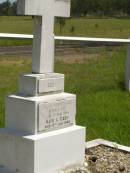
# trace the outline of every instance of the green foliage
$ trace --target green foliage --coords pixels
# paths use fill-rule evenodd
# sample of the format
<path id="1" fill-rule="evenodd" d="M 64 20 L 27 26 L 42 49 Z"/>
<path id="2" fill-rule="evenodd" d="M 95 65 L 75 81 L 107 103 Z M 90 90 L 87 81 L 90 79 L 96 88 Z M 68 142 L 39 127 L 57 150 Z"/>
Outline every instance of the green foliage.
<path id="1" fill-rule="evenodd" d="M 12 16 L 16 15 L 17 11 L 16 8 L 17 10 L 17 2 L 13 2 L 12 4 L 9 0 L 6 0 L 6 1 L 0 4 L 0 15 L 5 16 Z"/>
<path id="2" fill-rule="evenodd" d="M 66 24 L 62 33 L 63 36 L 70 35 L 89 37 L 101 37 L 118 38 L 128 38 L 130 35 L 130 23 L 129 19 L 117 19 L 113 18 L 103 19 L 97 19 L 79 18 L 71 18 L 73 19 L 68 19 L 66 20 Z M 59 30 L 59 26 L 57 25 L 55 25 L 55 34 L 58 35 L 59 35 L 60 31 Z M 74 34 L 72 33 L 70 29 L 73 25 L 74 29 L 75 27 Z"/>
<path id="3" fill-rule="evenodd" d="M 126 16 L 130 15 L 130 1 L 128 0 L 96 0 L 72 0 L 72 15 L 75 16 L 84 16 L 88 15 L 103 16 Z"/>
<path id="4" fill-rule="evenodd" d="M 102 138 L 118 142 L 126 145 L 130 145 L 130 138 L 129 134 L 130 128 L 129 123 L 130 125 L 130 93 L 124 90 L 124 68 L 126 53 L 126 49 L 122 48 L 120 49 L 112 48 L 110 51 L 110 48 L 103 49 L 98 47 L 97 49 L 87 50 L 86 59 L 81 63 L 67 64 L 61 63 L 59 62 L 56 67 L 57 67 L 55 71 L 65 73 L 66 78 L 65 87 L 65 91 L 71 93 L 75 93 L 77 96 L 77 123 L 86 127 L 87 129 L 87 140 L 98 138 Z M 79 57 L 80 58 L 84 55 L 80 54 Z M 88 56 L 92 57 L 86 60 Z"/>
<path id="5" fill-rule="evenodd" d="M 74 34 L 75 31 L 75 27 L 73 26 L 71 26 L 70 31 L 71 34 Z"/>
<path id="6" fill-rule="evenodd" d="M 60 35 L 61 34 L 64 27 L 66 23 L 66 22 L 64 18 L 57 18 L 56 22 L 59 24 L 60 31 Z"/>
<path id="7" fill-rule="evenodd" d="M 130 14 L 130 0 L 72 0 L 72 16 L 90 16 L 88 15 L 97 16 L 121 16 L 119 17 L 129 16 Z M 17 5 L 17 1 L 11 4 L 9 0 L 6 0 L 6 1 L 0 4 L 0 15 L 17 15 L 16 9 Z"/>
<path id="8" fill-rule="evenodd" d="M 19 17 L 13 16 L 1 16 L 0 19 L 0 33 L 8 33 L 25 34 L 32 34 L 32 18 L 30 17 L 25 17 L 17 16 Z M 22 39 L 24 40 L 18 39 L 0 39 L 0 46 L 12 46 L 19 45 L 17 46 L 24 45 L 30 45 L 32 44 L 32 40 Z"/>
<path id="9" fill-rule="evenodd" d="M 130 36 L 130 32 L 129 27 L 130 29 L 130 24 L 129 19 L 116 19 L 112 18 L 104 19 L 99 19 L 75 18 L 70 18 L 72 19 L 67 19 L 65 20 L 65 24 L 62 30 L 62 34 L 60 31 L 60 27 L 59 23 L 55 22 L 55 35 L 74 36 L 97 37 L 102 37 L 121 38 L 127 38 Z M 0 33 L 12 33 L 27 34 L 31 34 L 33 33 L 32 28 L 33 25 L 31 17 L 11 16 L 1 16 L 0 19 Z M 30 45 L 32 44 L 32 40 L 28 40 L 8 39 L 0 39 L 0 46 L 26 45 Z"/>

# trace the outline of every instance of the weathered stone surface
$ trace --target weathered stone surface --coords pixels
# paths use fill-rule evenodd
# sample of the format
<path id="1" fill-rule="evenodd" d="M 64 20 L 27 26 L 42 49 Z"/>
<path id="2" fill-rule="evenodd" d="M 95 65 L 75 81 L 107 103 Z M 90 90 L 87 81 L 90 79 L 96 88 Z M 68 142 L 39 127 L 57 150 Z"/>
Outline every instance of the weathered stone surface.
<path id="1" fill-rule="evenodd" d="M 48 73 L 50 74 L 30 74 L 22 75 L 20 76 L 19 85 L 19 93 L 20 95 L 29 96 L 35 96 L 49 93 L 52 94 L 54 92 L 63 92 L 64 90 L 64 75 L 62 74 L 52 73 Z"/>
<path id="2" fill-rule="evenodd" d="M 6 102 L 6 129 L 0 129 L 0 156 L 1 154 L 0 161 L 2 172 L 15 173 L 57 173 L 64 167 L 73 164 L 82 164 L 84 160 L 85 148 L 85 128 L 76 126 L 75 127 L 76 104 L 76 96 L 72 94 L 64 93 L 64 75 L 53 73 L 54 69 L 54 17 L 56 16 L 69 17 L 70 13 L 70 0 L 18 0 L 18 14 L 34 16 L 34 35 L 33 44 L 32 67 L 32 74 L 22 75 L 19 82 L 20 86 L 18 95 L 12 95 L 7 97 Z"/>
<path id="3" fill-rule="evenodd" d="M 64 93 L 59 93 L 61 94 L 56 94 L 43 96 L 33 97 L 23 97 L 14 95 L 7 97 L 6 102 L 6 126 L 7 128 L 16 129 L 20 131 L 24 131 L 33 134 L 38 133 L 36 132 L 46 131 L 63 128 L 66 127 L 71 126 L 75 124 L 76 106 L 76 96 L 72 94 Z"/>
<path id="4" fill-rule="evenodd" d="M 54 102 L 47 103 L 41 103 L 39 104 L 38 113 L 38 131 L 40 132 L 49 130 L 53 129 L 57 129 L 69 126 L 74 125 L 75 121 L 76 109 L 76 103 L 75 98 L 70 97 L 72 98 L 67 98 L 62 100 L 58 100 Z"/>
<path id="5" fill-rule="evenodd" d="M 55 16 L 60 17 L 69 17 L 70 15 L 70 0 L 18 0 L 18 14 L 23 15 L 31 15 L 35 16 L 34 21 L 34 34 L 33 45 L 32 64 L 32 71 L 35 73 L 40 73 L 53 72 L 54 70 L 54 18 Z"/>
<path id="6" fill-rule="evenodd" d="M 85 128 L 80 127 L 76 126 L 72 126 L 74 127 L 71 127 L 55 131 L 31 136 L 21 136 L 21 132 L 20 134 L 14 131 L 9 131 L 5 129 L 4 130 L 0 130 L 0 155 L 3 157 L 0 157 L 0 162 L 2 166 L 3 164 L 3 173 L 6 169 L 9 173 L 13 173 L 17 172 L 22 173 L 57 173 L 59 169 L 61 169 L 65 166 L 69 164 L 75 164 L 75 160 L 78 164 L 82 164 L 84 159 L 85 143 L 83 143 L 85 135 Z"/>

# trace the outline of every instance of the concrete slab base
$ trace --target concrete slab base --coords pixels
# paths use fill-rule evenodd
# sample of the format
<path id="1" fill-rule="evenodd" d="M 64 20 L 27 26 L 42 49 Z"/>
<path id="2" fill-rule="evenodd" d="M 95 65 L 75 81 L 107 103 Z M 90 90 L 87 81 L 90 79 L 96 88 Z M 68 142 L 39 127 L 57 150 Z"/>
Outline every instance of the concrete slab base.
<path id="1" fill-rule="evenodd" d="M 101 139 L 97 139 L 87 142 L 86 143 L 86 149 L 92 148 L 95 147 L 102 145 L 113 148 L 117 148 L 119 150 L 127 152 L 130 152 L 130 147 L 118 144 L 116 142 L 112 142 L 107 140 Z"/>
<path id="2" fill-rule="evenodd" d="M 58 173 L 60 169 L 69 165 L 78 164 L 82 164 L 84 160 L 85 148 L 85 143 L 82 141 L 85 141 L 84 136 L 85 138 L 85 128 L 77 126 L 72 126 L 74 127 L 70 127 L 63 129 L 50 132 L 36 135 L 26 136 L 20 136 L 23 134 L 16 132 L 18 131 L 13 131 L 6 129 L 1 129 L 0 132 L 0 157 L 0 168 L 3 173 Z"/>

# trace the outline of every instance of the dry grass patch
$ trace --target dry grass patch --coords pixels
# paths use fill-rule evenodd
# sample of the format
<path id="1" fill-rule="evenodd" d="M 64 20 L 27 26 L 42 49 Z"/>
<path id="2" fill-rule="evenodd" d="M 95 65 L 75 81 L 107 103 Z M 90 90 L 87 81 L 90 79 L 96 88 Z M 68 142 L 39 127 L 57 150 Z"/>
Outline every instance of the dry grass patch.
<path id="1" fill-rule="evenodd" d="M 31 64 L 31 56 L 29 55 L 23 55 L 25 56 L 21 55 L 11 55 L 7 56 L 9 55 L 5 56 L 7 55 L 2 56 L 1 54 L 0 59 L 0 66 L 4 66 L 2 67 L 7 66 L 8 67 L 9 66 L 13 66 L 18 65 L 16 66 L 21 66 L 25 64 L 27 65 Z"/>
<path id="2" fill-rule="evenodd" d="M 69 55 L 63 54 L 59 55 L 57 54 L 56 58 L 56 62 L 58 62 L 68 64 L 75 64 L 79 63 L 77 64 L 82 64 L 90 60 L 95 60 L 93 61 L 98 60 L 99 60 L 100 56 L 101 58 L 100 54 L 96 53 L 90 54 L 91 53 L 79 52 L 74 52 L 76 53 L 72 53 Z"/>

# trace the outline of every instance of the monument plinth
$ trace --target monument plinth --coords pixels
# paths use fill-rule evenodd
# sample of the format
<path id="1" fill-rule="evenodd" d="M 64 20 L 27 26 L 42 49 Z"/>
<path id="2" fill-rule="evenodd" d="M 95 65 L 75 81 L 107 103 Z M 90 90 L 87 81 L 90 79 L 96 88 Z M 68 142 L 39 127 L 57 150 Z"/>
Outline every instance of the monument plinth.
<path id="1" fill-rule="evenodd" d="M 49 95 L 34 97 L 25 97 L 14 95 L 7 97 L 6 102 L 6 127 L 12 129 L 26 132 L 29 134 L 36 134 L 40 132 L 51 131 L 49 130 L 64 128 L 75 124 L 76 106 L 76 99 L 75 95 L 66 93 L 59 93 L 57 94 Z"/>
<path id="2" fill-rule="evenodd" d="M 62 74 L 53 73 L 49 73 L 47 74 L 28 74 L 22 75 L 20 76 L 19 85 L 19 93 L 20 95 L 31 96 L 45 95 L 46 94 L 62 92 L 64 91 L 64 75 Z"/>
<path id="3" fill-rule="evenodd" d="M 0 130 L 0 171 L 8 173 L 59 173 L 59 170 L 66 166 L 76 164 L 83 164 L 85 153 L 85 127 L 80 127 L 75 125 L 76 107 L 76 96 L 73 94 L 64 93 L 64 75 L 55 73 L 53 72 L 54 60 L 54 38 L 53 34 L 54 20 L 54 16 L 62 16 L 66 17 L 69 16 L 70 10 L 70 0 L 18 0 L 18 13 L 24 15 L 35 15 L 34 24 L 35 31 L 34 33 L 32 70 L 32 74 L 24 74 L 20 76 L 19 83 L 19 90 L 17 95 L 11 95 L 6 98 L 6 127 Z"/>

